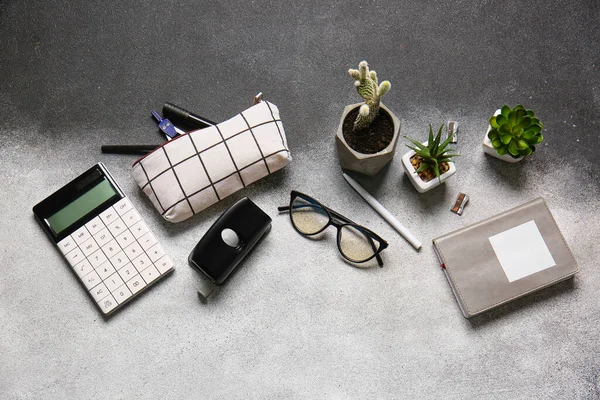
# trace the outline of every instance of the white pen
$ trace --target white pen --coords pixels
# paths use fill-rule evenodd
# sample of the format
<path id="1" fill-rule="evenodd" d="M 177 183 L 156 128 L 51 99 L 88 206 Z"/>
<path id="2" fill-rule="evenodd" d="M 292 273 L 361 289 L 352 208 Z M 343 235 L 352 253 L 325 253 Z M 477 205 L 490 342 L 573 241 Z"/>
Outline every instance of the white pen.
<path id="1" fill-rule="evenodd" d="M 372 208 L 376 211 L 410 243 L 415 249 L 419 250 L 423 244 L 385 208 L 370 194 L 352 178 L 344 173 L 342 173 L 344 178 Z"/>

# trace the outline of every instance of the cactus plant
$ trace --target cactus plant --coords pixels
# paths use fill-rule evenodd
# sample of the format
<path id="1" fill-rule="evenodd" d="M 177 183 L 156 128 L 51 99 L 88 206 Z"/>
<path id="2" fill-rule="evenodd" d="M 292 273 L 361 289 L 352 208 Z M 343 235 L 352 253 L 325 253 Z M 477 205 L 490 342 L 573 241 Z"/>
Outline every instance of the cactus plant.
<path id="1" fill-rule="evenodd" d="M 415 152 L 415 161 L 411 160 L 411 164 L 415 167 L 416 172 L 422 179 L 432 172 L 441 184 L 440 175 L 449 169 L 448 164 L 452 157 L 459 156 L 459 154 L 449 154 L 454 150 L 447 147 L 453 138 L 450 136 L 440 144 L 441 136 L 444 124 L 442 124 L 434 138 L 432 126 L 430 123 L 429 128 L 429 135 L 427 144 L 421 143 L 407 136 L 403 136 L 412 142 L 417 147 L 407 146 Z"/>
<path id="2" fill-rule="evenodd" d="M 359 130 L 369 126 L 377 116 L 381 99 L 386 92 L 391 88 L 391 84 L 387 80 L 378 85 L 377 73 L 373 70 L 369 71 L 368 63 L 365 61 L 359 62 L 359 69 L 349 69 L 350 76 L 355 80 L 354 84 L 360 96 L 365 99 L 365 103 L 360 107 L 358 115 L 354 123 L 354 129 Z"/>
<path id="3" fill-rule="evenodd" d="M 501 108 L 501 113 L 490 118 L 491 129 L 488 134 L 488 137 L 491 141 L 493 147 L 500 156 L 507 154 L 514 158 L 532 154 L 536 150 L 534 145 L 540 143 L 544 140 L 541 132 L 544 126 L 536 116 L 535 118 L 533 110 L 526 110 L 524 106 L 520 104 L 511 110 L 509 106 L 505 105 Z"/>

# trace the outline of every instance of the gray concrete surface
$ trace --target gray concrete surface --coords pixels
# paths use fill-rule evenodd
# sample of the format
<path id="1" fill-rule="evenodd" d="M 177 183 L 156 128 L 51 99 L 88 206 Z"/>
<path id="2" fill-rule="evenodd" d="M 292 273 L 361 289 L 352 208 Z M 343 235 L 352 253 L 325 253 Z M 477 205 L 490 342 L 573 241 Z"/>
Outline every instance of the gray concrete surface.
<path id="1" fill-rule="evenodd" d="M 0 399 L 143 399 L 228 398 L 393 399 L 397 398 L 598 399 L 600 395 L 599 291 L 600 181 L 597 174 L 600 95 L 599 4 L 596 0 L 552 1 L 408 1 L 318 2 L 267 1 L 235 2 L 153 1 L 139 2 L 0 1 L 0 126 L 1 216 L 0 335 Z M 248 106 L 258 90 L 280 107 L 294 160 L 287 168 L 176 226 L 160 219 L 128 174 L 134 157 L 100 154 L 100 144 L 157 142 L 161 139 L 149 113 L 169 100 L 215 120 L 224 120 Z M 32 206 L 94 163 L 101 161 L 107 165 L 175 261 L 176 272 L 112 317 L 105 320 L 32 216 Z M 469 321 L 462 317 L 429 243 L 434 237 L 540 196 L 545 197 L 582 270 L 576 278 Z M 351 190 L 340 176 L 333 137 L 343 106 L 359 100 L 346 70 L 364 59 L 393 87 L 384 102 L 400 117 L 405 135 L 424 136 L 428 125 L 455 119 L 460 123 L 458 174 L 429 194 L 418 195 L 404 175 L 400 163 L 404 142 L 391 165 L 375 178 L 360 181 L 426 244 L 417 253 Z M 186 264 L 189 252 L 218 215 L 242 196 L 249 196 L 273 218 L 273 231 L 209 304 L 200 303 L 195 290 L 201 277 Z M 286 203 L 291 189 L 302 190 L 377 232 L 389 241 L 384 268 L 358 269 L 344 262 L 336 251 L 333 230 L 320 242 L 298 237 L 285 214 L 278 215 L 275 207 Z M 545 124 L 545 141 L 531 158 L 512 166 L 484 156 L 480 145 L 489 117 L 499 105 L 521 103 L 535 110 Z M 462 218 L 448 211 L 459 190 L 472 198 Z"/>

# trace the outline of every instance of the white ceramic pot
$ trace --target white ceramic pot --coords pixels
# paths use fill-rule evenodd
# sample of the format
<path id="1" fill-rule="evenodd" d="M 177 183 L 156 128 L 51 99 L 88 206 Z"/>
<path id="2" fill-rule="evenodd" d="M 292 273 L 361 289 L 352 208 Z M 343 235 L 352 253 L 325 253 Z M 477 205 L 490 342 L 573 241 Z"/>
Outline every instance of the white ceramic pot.
<path id="1" fill-rule="evenodd" d="M 410 161 L 410 159 L 415 153 L 412 149 L 402 157 L 402 164 L 407 175 L 414 186 L 419 193 L 423 193 L 428 191 L 438 186 L 446 181 L 451 176 L 456 173 L 456 167 L 453 161 L 448 162 L 449 166 L 449 170 L 442 174 L 441 173 L 440 179 L 435 178 L 427 182 L 424 182 L 415 171 L 415 170 Z M 422 144 L 427 145 L 428 141 L 427 141 Z"/>
<path id="2" fill-rule="evenodd" d="M 485 134 L 482 144 L 484 153 L 485 153 L 491 156 L 499 159 L 506 162 L 513 163 L 521 161 L 524 157 L 513 158 L 511 155 L 507 154 L 500 156 L 494 148 L 492 144 L 490 139 L 488 138 L 488 134 L 492 128 L 491 125 L 488 125 L 488 128 Z M 494 114 L 494 116 L 498 115 L 502 112 L 499 108 Z"/>

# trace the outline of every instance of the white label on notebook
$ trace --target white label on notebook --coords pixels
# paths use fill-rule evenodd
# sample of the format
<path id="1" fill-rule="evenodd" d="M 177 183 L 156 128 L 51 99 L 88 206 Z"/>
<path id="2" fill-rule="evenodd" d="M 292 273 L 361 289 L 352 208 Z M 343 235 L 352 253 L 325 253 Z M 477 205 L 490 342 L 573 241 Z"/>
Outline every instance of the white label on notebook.
<path id="1" fill-rule="evenodd" d="M 498 259 L 510 283 L 549 268 L 555 266 L 556 264 L 537 227 L 534 220 L 525 223 L 488 238 Z"/>

